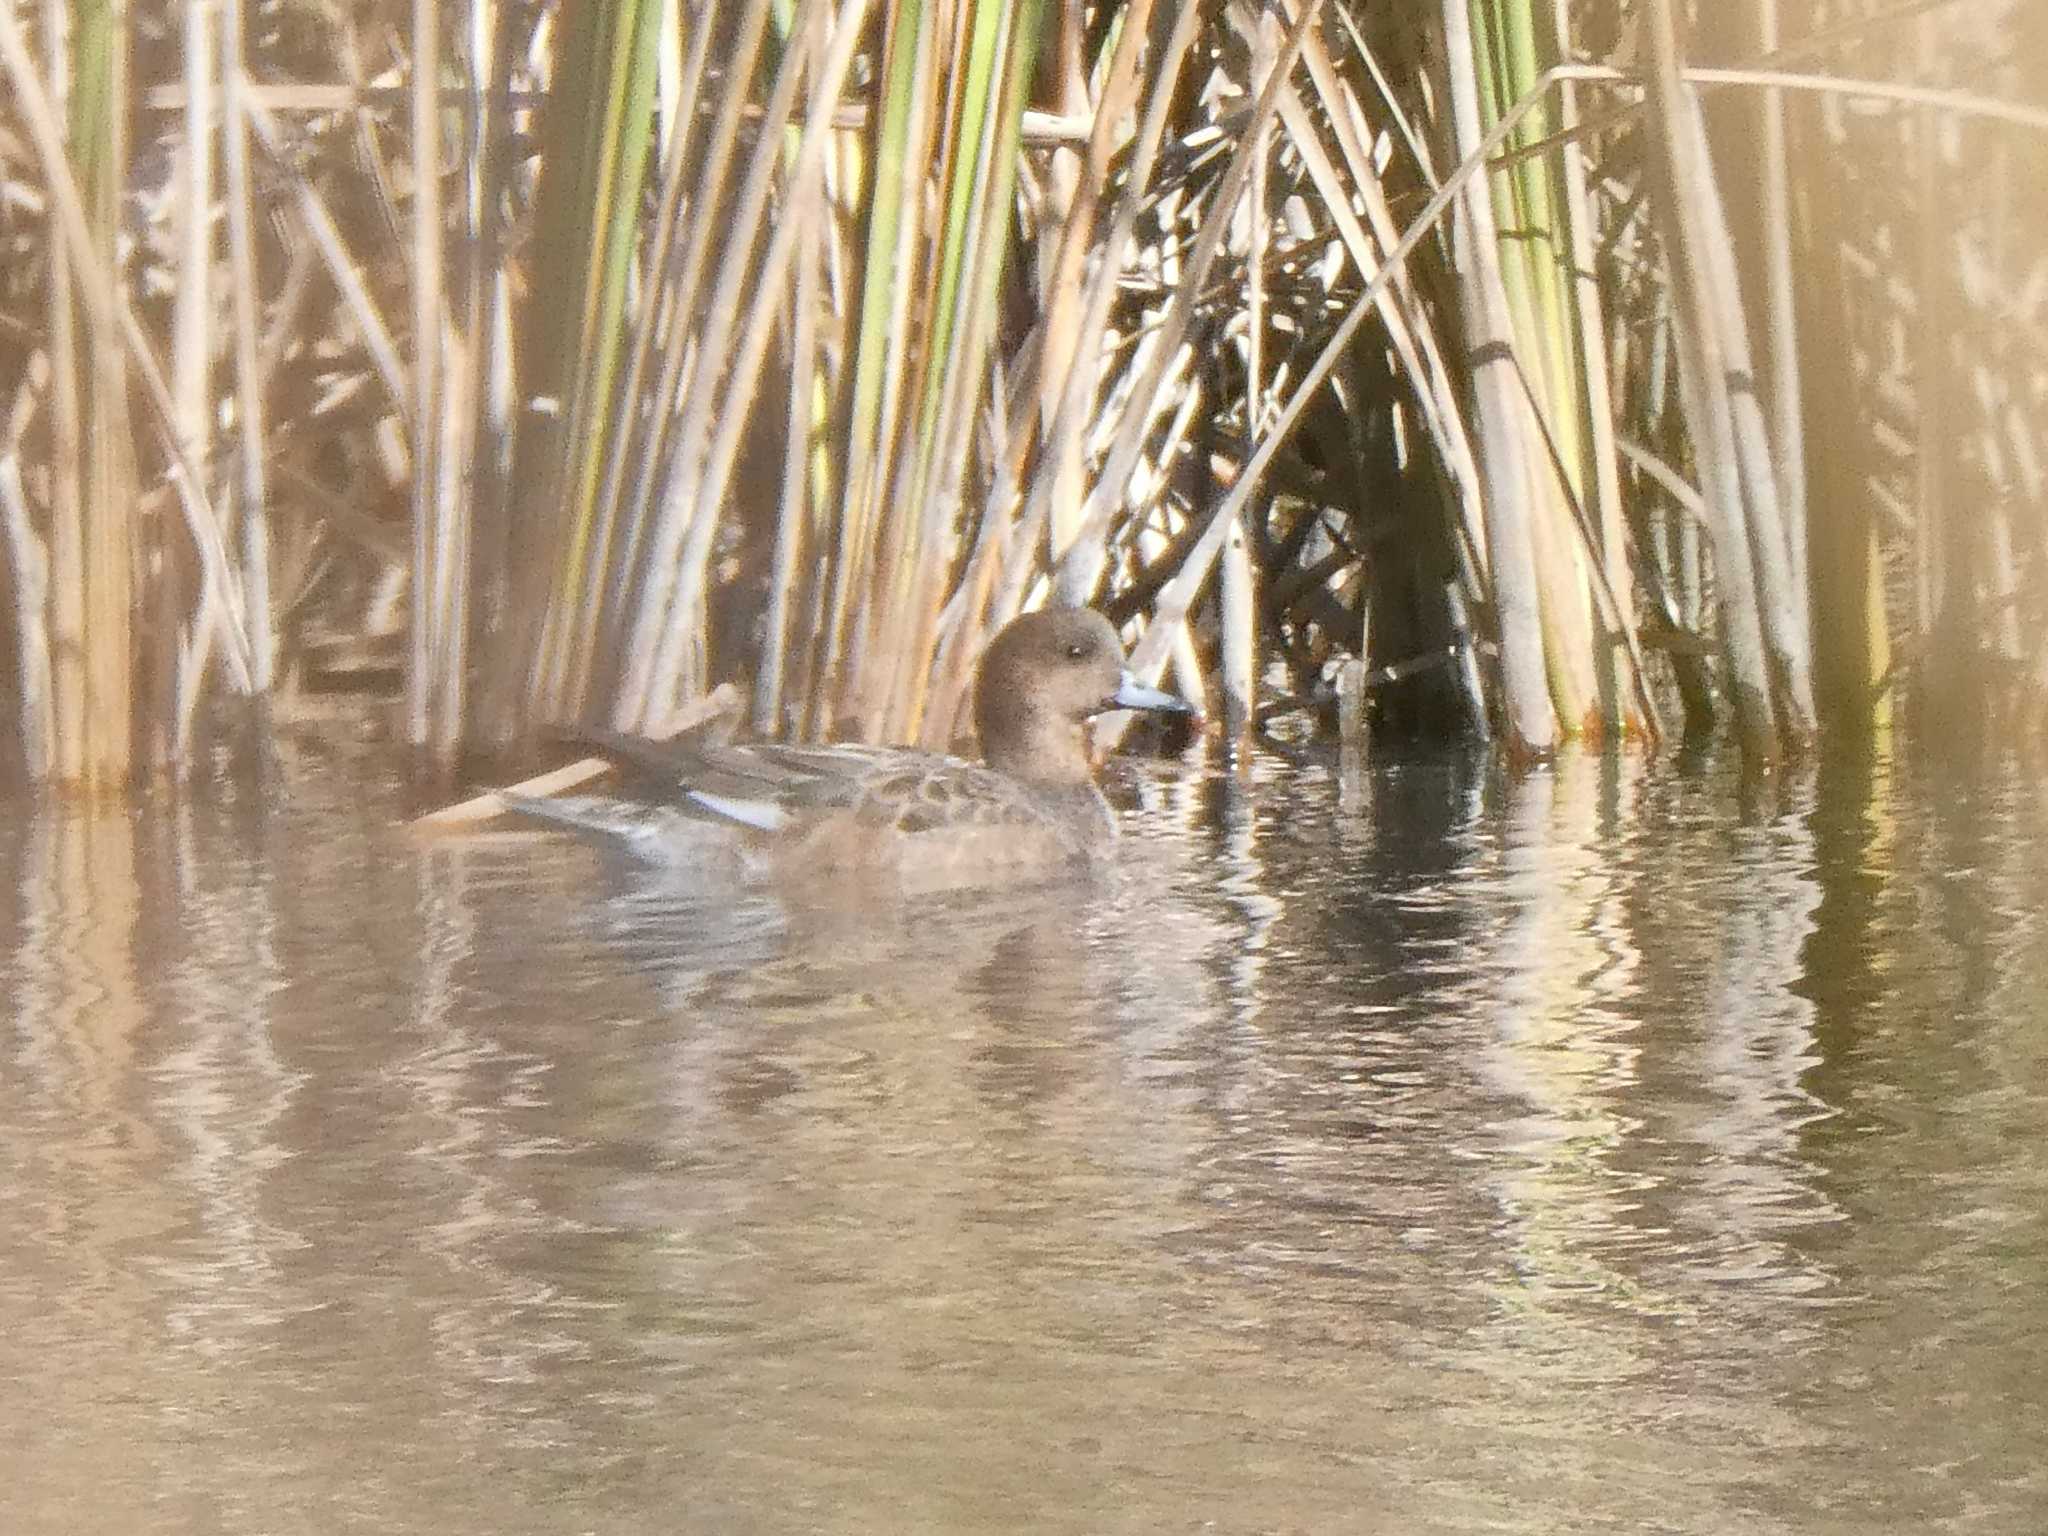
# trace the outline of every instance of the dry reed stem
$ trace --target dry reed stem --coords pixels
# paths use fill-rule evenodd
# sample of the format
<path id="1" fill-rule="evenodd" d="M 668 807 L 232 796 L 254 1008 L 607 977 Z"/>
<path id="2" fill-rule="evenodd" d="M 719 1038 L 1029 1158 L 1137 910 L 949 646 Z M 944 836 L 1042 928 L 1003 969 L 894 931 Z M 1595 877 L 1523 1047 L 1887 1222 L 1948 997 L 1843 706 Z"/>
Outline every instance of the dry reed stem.
<path id="1" fill-rule="evenodd" d="M 665 389 L 657 399 L 684 401 L 674 428 L 675 446 L 649 450 L 635 498 L 633 519 L 636 526 L 652 520 L 642 579 L 628 627 L 622 680 L 612 708 L 613 725 L 624 730 L 647 730 L 675 700 L 675 681 L 686 663 L 691 635 L 687 549 L 709 544 L 709 530 L 697 532 L 716 512 L 701 496 L 703 465 L 713 430 L 713 405 L 744 415 L 725 395 L 740 373 L 732 364 L 731 341 L 740 320 L 736 303 L 710 304 L 702 330 L 689 337 L 691 358 L 672 394 Z M 764 289 L 770 280 L 754 263 L 754 250 L 767 209 L 783 131 L 796 107 L 809 49 L 796 45 L 784 53 L 759 134 L 737 193 L 718 226 L 724 249 L 710 293 L 728 296 L 746 291 L 741 274 L 752 269 Z M 673 325 L 678 355 L 690 330 L 683 318 L 694 312 L 694 294 L 677 291 Z M 665 464 L 670 472 L 658 510 L 652 509 L 653 478 Z M 828 0 L 805 0 L 798 32 L 807 33 L 810 10 Z M 812 101 L 813 114 L 823 114 L 828 98 L 821 89 Z M 709 210 L 723 202 L 706 198 L 701 224 L 710 225 Z M 850 56 L 852 41 L 842 30 L 837 43 Z M 849 7 L 865 13 L 866 0 L 848 0 Z"/>
<path id="2" fill-rule="evenodd" d="M 1659 180 L 1656 208 L 1664 220 L 1677 300 L 1672 319 L 1679 346 L 1679 380 L 1713 528 L 1724 638 L 1729 654 L 1738 729 L 1745 758 L 1759 771 L 1775 764 L 1782 753 L 1764 636 L 1764 621 L 1741 482 L 1722 326 L 1704 248 L 1711 236 L 1705 215 L 1687 193 L 1707 171 L 1697 163 L 1699 143 L 1693 134 L 1693 103 L 1682 80 L 1672 0 L 1651 0 L 1648 28 L 1651 68 L 1648 76 Z"/>
<path id="3" fill-rule="evenodd" d="M 249 645 L 216 517 L 196 471 L 181 449 L 170 393 L 144 333 L 126 298 L 95 259 L 93 239 L 63 147 L 63 135 L 10 9 L 0 7 L 0 70 L 15 88 L 16 106 L 26 123 L 40 158 L 70 282 L 106 346 L 125 346 L 171 466 L 170 477 L 201 562 L 203 578 L 194 625 L 201 630 L 212 626 L 224 640 L 231 684 L 242 694 L 250 691 Z M 52 321 L 60 337 L 69 329 L 69 304 L 56 305 Z M 68 398 L 60 365 L 57 372 L 58 398 Z M 57 465 L 76 463 L 76 454 L 59 452 Z M 59 581 L 53 554 L 52 585 Z"/>
<path id="4" fill-rule="evenodd" d="M 35 530 L 21 482 L 18 445 L 29 389 L 24 383 L 21 400 L 11 414 L 5 442 L 0 445 L 0 530 L 4 530 L 15 618 L 19 696 L 17 716 L 23 760 L 31 778 L 49 778 L 56 768 L 53 676 L 46 619 L 49 579 L 48 555 Z"/>
<path id="5" fill-rule="evenodd" d="M 1122 502 L 1153 418 L 1164 372 L 1183 342 L 1200 295 L 1232 221 L 1261 144 L 1307 35 L 1320 13 L 1322 0 L 1304 0 L 1274 59 L 1272 70 L 1239 132 L 1241 136 L 1209 205 L 1159 326 L 1150 361 L 1135 379 L 1117 434 L 1080 518 L 1075 544 L 1060 562 L 1059 590 L 1064 601 L 1089 601 L 1100 575 L 1099 545 Z"/>
<path id="6" fill-rule="evenodd" d="M 694 432 L 686 428 L 679 454 L 683 484 L 670 490 L 670 510 L 686 534 L 677 552 L 682 562 L 681 578 L 665 618 L 665 630 L 652 631 L 658 642 L 637 717 L 643 724 L 665 721 L 676 707 L 686 682 L 700 687 L 699 668 L 688 665 L 698 654 L 706 591 L 705 565 L 773 330 L 770 314 L 785 290 L 803 221 L 779 220 L 751 274 L 755 293 L 739 326 L 739 346 L 719 392 L 718 430 L 708 433 L 709 400 L 692 404 L 704 423 Z M 823 149 L 831 131 L 829 105 L 839 95 L 863 32 L 862 22 L 872 0 L 846 0 L 812 84 L 813 94 L 791 176 L 799 189 L 823 176 Z M 728 335 L 714 320 L 700 344 L 707 356 L 723 356 Z M 752 247 L 751 229 L 761 210 L 741 223 L 728 256 L 737 261 L 741 247 Z M 720 292 L 738 291 L 735 271 L 721 273 Z"/>
<path id="7" fill-rule="evenodd" d="M 1481 169 L 1465 184 L 1459 250 L 1467 336 L 1467 355 L 1478 418 L 1479 465 L 1483 478 L 1490 584 L 1500 649 L 1501 702 L 1508 751 L 1519 757 L 1548 755 L 1556 743 L 1558 727 L 1544 665 L 1543 606 L 1531 489 L 1534 483 L 1526 454 L 1523 408 L 1513 361 L 1515 328 L 1501 267 L 1501 250 L 1487 173 Z M 1443 19 L 1455 140 L 1469 164 L 1482 159 L 1484 145 L 1479 98 L 1479 67 L 1466 0 L 1443 0 Z M 1504 139 L 1515 114 L 1504 111 L 1493 131 Z"/>
<path id="8" fill-rule="evenodd" d="M 266 416 L 254 238 L 257 217 L 249 165 L 249 125 L 241 106 L 248 84 L 242 49 L 244 0 L 224 0 L 221 15 L 223 33 L 221 101 L 230 280 L 232 291 L 242 573 L 249 630 L 251 687 L 260 695 L 271 691 L 276 643 L 272 625 L 269 518 L 265 465 Z"/>

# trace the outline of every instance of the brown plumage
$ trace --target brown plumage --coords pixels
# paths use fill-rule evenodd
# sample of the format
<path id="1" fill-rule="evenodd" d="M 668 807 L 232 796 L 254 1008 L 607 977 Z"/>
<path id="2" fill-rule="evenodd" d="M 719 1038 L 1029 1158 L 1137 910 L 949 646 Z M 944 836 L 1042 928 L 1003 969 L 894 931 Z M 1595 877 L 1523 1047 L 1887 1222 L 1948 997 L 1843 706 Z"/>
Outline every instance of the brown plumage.
<path id="1" fill-rule="evenodd" d="M 1094 782 L 1084 731 L 1087 719 L 1113 708 L 1192 712 L 1184 701 L 1131 679 L 1115 629 L 1092 609 L 1055 609 L 1024 615 L 997 634 L 978 666 L 974 708 L 983 762 L 894 746 L 733 744 L 699 731 L 662 744 L 621 737 L 596 738 L 630 780 L 624 797 L 517 801 L 526 813 L 620 836 L 645 855 L 673 862 L 680 851 L 704 846 L 683 824 L 722 823 L 746 837 L 749 861 L 792 875 L 840 869 L 892 873 L 907 885 L 952 884 L 1097 857 L 1115 841 L 1115 820 Z"/>

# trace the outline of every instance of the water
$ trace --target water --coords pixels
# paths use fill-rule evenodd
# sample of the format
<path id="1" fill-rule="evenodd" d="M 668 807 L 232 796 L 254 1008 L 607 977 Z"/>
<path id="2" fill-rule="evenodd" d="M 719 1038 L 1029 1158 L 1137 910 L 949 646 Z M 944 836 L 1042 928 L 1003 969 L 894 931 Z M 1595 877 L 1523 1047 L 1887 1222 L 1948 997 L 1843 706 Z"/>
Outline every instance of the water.
<path id="1" fill-rule="evenodd" d="M 0 1190 L 0 1532 L 310 1532 L 2041 1532 L 2048 1512 L 2048 793 L 2025 775 L 1878 759 L 1748 805 L 1727 773 L 1576 759 L 1516 785 L 1461 759 L 1353 771 L 1267 762 L 1248 788 L 1175 770 L 1141 779 L 1117 881 L 912 906 L 708 892 L 634 876 L 552 836 L 415 841 L 390 784 L 344 764 L 302 770 L 290 806 L 50 814 L 0 827 Z"/>

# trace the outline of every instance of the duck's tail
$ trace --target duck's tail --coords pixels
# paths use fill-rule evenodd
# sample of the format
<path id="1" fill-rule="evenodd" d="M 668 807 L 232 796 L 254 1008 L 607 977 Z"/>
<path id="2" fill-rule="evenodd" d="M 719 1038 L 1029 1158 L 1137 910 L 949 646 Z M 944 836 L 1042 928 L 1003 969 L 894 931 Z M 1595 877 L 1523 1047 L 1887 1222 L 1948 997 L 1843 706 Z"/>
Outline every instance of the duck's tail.
<path id="1" fill-rule="evenodd" d="M 499 797 L 512 812 L 596 836 L 619 847 L 641 861 L 659 865 L 696 865 L 729 860 L 733 855 L 729 837 L 722 837 L 700 811 L 696 816 L 676 806 L 598 796 L 531 796 L 500 790 Z"/>

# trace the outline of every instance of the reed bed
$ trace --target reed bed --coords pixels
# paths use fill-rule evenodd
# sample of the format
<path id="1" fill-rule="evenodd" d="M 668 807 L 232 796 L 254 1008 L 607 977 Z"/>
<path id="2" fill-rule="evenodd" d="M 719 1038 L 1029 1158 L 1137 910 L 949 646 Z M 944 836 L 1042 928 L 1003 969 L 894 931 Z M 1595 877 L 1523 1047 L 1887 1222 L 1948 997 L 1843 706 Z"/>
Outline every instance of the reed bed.
<path id="1" fill-rule="evenodd" d="M 602 7 L 377 0 L 1 3 L 0 519 L 14 620 L 2 640 L 26 776 L 88 791 L 219 762 L 339 688 L 391 697 L 404 738 L 442 767 L 574 721 L 662 735 L 723 681 L 740 683 L 760 733 L 952 743 L 981 644 L 1028 604 L 1091 601 L 1128 627 L 1137 666 L 1210 702 L 1229 745 L 1310 729 L 1482 732 L 1524 760 L 1571 740 L 1647 743 L 1727 725 L 1759 766 L 1807 754 L 1822 732 L 1882 729 L 1902 699 L 1998 741 L 2048 736 L 2048 198 L 2048 39 L 2037 8 L 1991 0 L 1803 7 L 1444 0 L 1440 6 L 1063 4 L 1024 0 L 628 0 Z"/>

